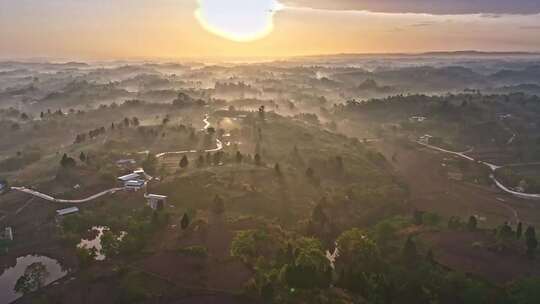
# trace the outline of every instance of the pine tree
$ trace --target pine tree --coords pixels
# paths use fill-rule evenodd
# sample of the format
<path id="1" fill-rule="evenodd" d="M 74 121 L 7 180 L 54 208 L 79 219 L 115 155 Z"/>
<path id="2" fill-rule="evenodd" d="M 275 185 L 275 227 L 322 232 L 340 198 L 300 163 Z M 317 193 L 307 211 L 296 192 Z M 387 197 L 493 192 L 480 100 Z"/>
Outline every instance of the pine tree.
<path id="1" fill-rule="evenodd" d="M 527 250 L 527 254 L 530 258 L 534 258 L 535 254 L 535 252 L 538 246 L 538 242 L 536 237 L 535 228 L 531 226 L 529 226 L 526 231 L 525 235 L 526 239 Z"/>
<path id="2" fill-rule="evenodd" d="M 414 210 L 414 212 L 413 216 L 415 225 L 422 225 L 423 223 L 424 212 L 419 210 Z"/>
<path id="3" fill-rule="evenodd" d="M 85 156 L 84 152 L 81 151 L 80 155 L 79 156 L 79 160 L 80 158 L 81 162 L 85 162 L 86 160 L 86 154 Z"/>
<path id="4" fill-rule="evenodd" d="M 241 151 L 237 151 L 236 154 L 236 161 L 238 164 L 242 163 L 243 157 L 243 155 L 239 152 Z"/>
<path id="5" fill-rule="evenodd" d="M 279 163 L 276 163 L 274 167 L 274 170 L 277 176 L 281 176 L 282 174 L 281 169 Z"/>
<path id="6" fill-rule="evenodd" d="M 409 236 L 404 246 L 403 251 L 403 256 L 404 260 L 408 263 L 413 263 L 416 261 L 418 253 L 417 254 L 417 249 L 416 245 L 411 236 Z"/>
<path id="7" fill-rule="evenodd" d="M 203 155 L 201 155 L 203 154 L 199 155 L 197 162 L 197 166 L 198 168 L 202 168 L 205 164 L 205 160 Z"/>
<path id="8" fill-rule="evenodd" d="M 255 164 L 255 165 L 259 166 L 263 165 L 262 164 L 261 156 L 258 154 L 256 154 L 254 158 Z"/>
<path id="9" fill-rule="evenodd" d="M 313 210 L 312 214 L 312 218 L 313 222 L 321 224 L 323 224 L 327 223 L 328 219 L 328 218 L 324 211 L 324 207 L 326 204 L 326 199 L 324 196 L 318 204 L 317 204 Z"/>
<path id="10" fill-rule="evenodd" d="M 62 158 L 60 163 L 63 168 L 71 168 L 76 166 L 76 161 L 72 158 L 68 156 L 66 155 L 68 154 L 64 154 Z"/>
<path id="11" fill-rule="evenodd" d="M 223 199 L 218 195 L 216 195 L 212 206 L 212 210 L 214 213 L 219 215 L 224 213 L 225 211 L 225 207 Z"/>
<path id="12" fill-rule="evenodd" d="M 433 251 L 431 248 L 427 253 L 426 258 L 426 259 L 429 263 L 433 265 L 434 263 L 435 265 L 435 261 Z"/>
<path id="13" fill-rule="evenodd" d="M 66 156 L 68 155 L 64 153 L 60 162 L 60 163 L 62 167 L 66 167 L 67 163 L 68 156 Z"/>
<path id="14" fill-rule="evenodd" d="M 263 105 L 259 107 L 259 118 L 262 120 L 266 119 L 265 118 L 265 106 Z"/>
<path id="15" fill-rule="evenodd" d="M 469 221 L 467 226 L 469 231 L 475 231 L 477 228 L 477 221 L 476 216 L 470 216 Z"/>
<path id="16" fill-rule="evenodd" d="M 314 171 L 311 167 L 307 169 L 306 172 L 306 176 L 311 179 L 312 178 L 314 177 Z"/>
<path id="17" fill-rule="evenodd" d="M 516 236 L 516 237 L 518 240 L 521 239 L 523 233 L 522 228 L 522 224 L 523 223 L 519 222 L 517 227 Z"/>
<path id="18" fill-rule="evenodd" d="M 179 166 L 183 169 L 187 168 L 189 164 L 189 163 L 188 159 L 186 155 L 184 155 L 181 160 L 179 164 Z"/>
<path id="19" fill-rule="evenodd" d="M 182 230 L 183 230 L 187 229 L 190 223 L 190 220 L 188 215 L 186 214 L 188 213 L 184 213 L 184 214 L 181 220 L 181 226 Z"/>
<path id="20" fill-rule="evenodd" d="M 343 173 L 344 169 L 344 165 L 343 158 L 341 156 L 337 156 L 336 159 L 336 170 L 338 174 L 339 174 Z"/>

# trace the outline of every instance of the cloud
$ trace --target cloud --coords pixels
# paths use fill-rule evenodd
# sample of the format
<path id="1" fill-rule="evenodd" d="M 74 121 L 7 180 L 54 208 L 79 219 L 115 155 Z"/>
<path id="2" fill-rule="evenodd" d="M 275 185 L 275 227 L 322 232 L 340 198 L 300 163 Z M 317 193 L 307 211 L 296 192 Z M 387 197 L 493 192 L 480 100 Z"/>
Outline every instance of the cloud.
<path id="1" fill-rule="evenodd" d="M 273 17 L 276 11 L 280 9 L 281 5 L 275 0 L 226 0 L 198 0 L 199 7 L 196 9 L 195 15 L 200 24 L 208 31 L 219 36 L 232 40 L 242 42 L 251 41 L 262 38 L 271 32 L 273 28 Z"/>
<path id="2" fill-rule="evenodd" d="M 438 15 L 461 14 L 520 14 L 527 15 L 540 13 L 540 0 L 283 0 L 284 5 L 295 7 L 305 7 L 318 9 L 337 10 L 359 10 L 388 13 L 422 13 Z"/>

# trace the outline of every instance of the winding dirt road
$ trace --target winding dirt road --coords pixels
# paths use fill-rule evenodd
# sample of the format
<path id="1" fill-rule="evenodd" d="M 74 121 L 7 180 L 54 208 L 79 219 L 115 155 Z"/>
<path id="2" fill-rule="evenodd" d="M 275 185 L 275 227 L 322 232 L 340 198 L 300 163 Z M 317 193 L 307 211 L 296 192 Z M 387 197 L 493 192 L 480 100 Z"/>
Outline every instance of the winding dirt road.
<path id="1" fill-rule="evenodd" d="M 500 189 L 514 196 L 525 199 L 536 200 L 540 200 L 540 194 L 533 194 L 523 193 L 511 190 L 499 181 L 495 176 L 495 171 L 505 166 L 499 166 L 486 162 L 482 161 L 478 161 L 471 157 L 465 154 L 465 152 L 457 152 L 451 151 L 444 149 L 431 145 L 417 141 L 417 143 L 425 147 L 442 152 L 449 154 L 455 155 L 461 157 L 470 161 L 478 162 L 485 165 L 490 168 L 493 173 L 490 177 Z M 521 164 L 515 164 L 511 166 L 516 166 Z"/>
<path id="2" fill-rule="evenodd" d="M 106 190 L 95 194 L 86 198 L 74 200 L 69 200 L 56 198 L 38 191 L 34 190 L 24 187 L 11 187 L 11 190 L 22 192 L 47 201 L 55 203 L 68 204 L 80 204 L 89 202 L 97 199 L 106 195 L 113 194 L 119 191 L 126 191 L 129 189 L 125 187 L 119 187 Z M 163 152 L 156 155 L 157 159 L 171 155 L 178 155 L 192 153 L 197 153 L 201 151 L 195 150 L 188 150 L 184 151 Z M 223 144 L 220 140 L 216 138 L 216 148 L 203 151 L 207 153 L 212 152 L 217 152 L 223 150 Z M 208 129 L 211 125 L 209 121 L 209 116 L 210 115 L 206 114 L 203 120 L 204 124 L 203 131 Z"/>

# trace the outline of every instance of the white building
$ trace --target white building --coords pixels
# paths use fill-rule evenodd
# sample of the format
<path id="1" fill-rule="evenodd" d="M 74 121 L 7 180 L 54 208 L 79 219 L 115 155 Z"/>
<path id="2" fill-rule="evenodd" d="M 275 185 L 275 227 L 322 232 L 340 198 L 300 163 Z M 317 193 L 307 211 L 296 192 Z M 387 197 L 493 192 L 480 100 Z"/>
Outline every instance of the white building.
<path id="1" fill-rule="evenodd" d="M 138 179 L 132 179 L 134 180 L 129 180 L 124 183 L 124 187 L 128 188 L 126 189 L 137 191 L 144 187 L 146 183 L 146 181 Z"/>
<path id="2" fill-rule="evenodd" d="M 8 184 L 7 181 L 0 180 L 0 194 L 5 193 L 3 192 L 7 192 L 8 188 Z"/>
<path id="3" fill-rule="evenodd" d="M 431 139 L 434 137 L 432 136 L 427 134 L 425 135 L 424 135 L 419 138 L 419 142 L 426 144 L 429 144 Z"/>
<path id="4" fill-rule="evenodd" d="M 2 235 L 0 235 L 0 239 L 5 240 L 13 241 L 14 239 L 13 235 L 13 231 L 12 227 L 6 227 Z"/>
<path id="5" fill-rule="evenodd" d="M 59 209 L 61 210 L 56 210 L 56 212 L 58 216 L 63 216 L 80 212 L 78 207 L 69 207 L 71 208 Z"/>
<path id="6" fill-rule="evenodd" d="M 149 194 L 145 194 L 145 197 L 147 200 L 149 207 L 155 210 L 163 209 L 167 201 L 168 197 L 163 195 Z"/>
<path id="7" fill-rule="evenodd" d="M 116 165 L 120 167 L 131 166 L 135 165 L 136 164 L 136 160 L 132 159 L 122 159 L 117 161 L 116 160 Z"/>
<path id="8" fill-rule="evenodd" d="M 138 169 L 129 174 L 122 176 L 118 177 L 117 180 L 126 188 L 130 190 L 134 190 L 137 191 L 144 187 L 147 181 L 152 179 L 152 177 L 147 174 L 146 173 L 143 169 Z"/>
<path id="9" fill-rule="evenodd" d="M 118 177 L 117 180 L 124 183 L 130 181 L 130 180 L 143 179 L 143 175 L 142 177 L 139 173 L 136 173 L 135 172 L 122 176 Z"/>
<path id="10" fill-rule="evenodd" d="M 425 121 L 426 121 L 427 118 L 422 116 L 413 116 L 409 118 L 409 121 L 412 122 L 416 122 L 421 123 Z"/>

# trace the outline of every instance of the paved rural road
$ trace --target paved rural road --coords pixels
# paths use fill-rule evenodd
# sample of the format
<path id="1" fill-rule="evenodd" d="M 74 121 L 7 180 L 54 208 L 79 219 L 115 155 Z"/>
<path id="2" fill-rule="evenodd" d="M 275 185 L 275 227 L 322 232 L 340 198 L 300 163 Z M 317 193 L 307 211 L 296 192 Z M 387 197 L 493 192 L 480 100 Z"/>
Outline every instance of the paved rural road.
<path id="1" fill-rule="evenodd" d="M 55 198 L 46 194 L 30 189 L 23 187 L 13 187 L 10 189 L 17 191 L 29 194 L 36 197 L 52 202 L 56 203 L 71 204 L 79 204 L 89 202 L 109 194 L 112 194 L 118 191 L 124 191 L 128 188 L 123 187 L 110 189 L 93 195 L 84 199 L 74 200 L 68 200 Z"/>
<path id="2" fill-rule="evenodd" d="M 68 200 L 55 198 L 49 195 L 24 187 L 11 187 L 11 189 L 17 191 L 29 194 L 36 197 L 46 200 L 50 202 L 66 204 L 80 204 L 89 202 L 97 199 L 101 197 L 106 195 L 113 194 L 118 191 L 124 191 L 128 189 L 124 187 L 114 188 L 100 192 L 89 197 L 83 199 L 73 200 Z M 170 155 L 174 155 L 190 153 L 196 153 L 200 151 L 194 150 L 189 150 L 187 151 L 165 152 L 155 155 L 159 158 Z M 216 139 L 216 148 L 203 151 L 205 152 L 215 152 L 223 150 L 223 143 L 218 139 Z M 203 121 L 205 125 L 202 130 L 206 130 L 210 127 L 209 116 L 207 113 Z"/>
<path id="3" fill-rule="evenodd" d="M 185 150 L 183 151 L 165 152 L 157 154 L 156 157 L 159 158 L 165 157 L 171 155 L 178 155 L 191 153 L 195 153 L 202 152 L 199 150 Z M 221 151 L 223 148 L 223 144 L 220 140 L 216 138 L 216 148 L 202 151 L 206 153 L 211 153 Z M 206 130 L 210 127 L 209 116 L 207 113 L 202 121 L 206 124 L 205 125 L 202 129 L 202 131 Z"/>
<path id="4" fill-rule="evenodd" d="M 504 166 L 499 166 L 489 163 L 482 161 L 478 161 L 485 165 L 490 168 L 493 173 L 489 176 L 501 190 L 517 197 L 525 199 L 540 200 L 540 194 L 531 194 L 523 193 L 511 190 L 496 179 L 494 172 Z M 466 159 L 472 161 L 477 161 L 473 158 L 464 154 L 466 152 L 456 152 L 447 150 L 431 145 L 427 144 L 417 141 L 417 143 L 428 148 L 442 152 L 455 155 Z M 519 164 L 514 164 L 513 167 Z"/>

